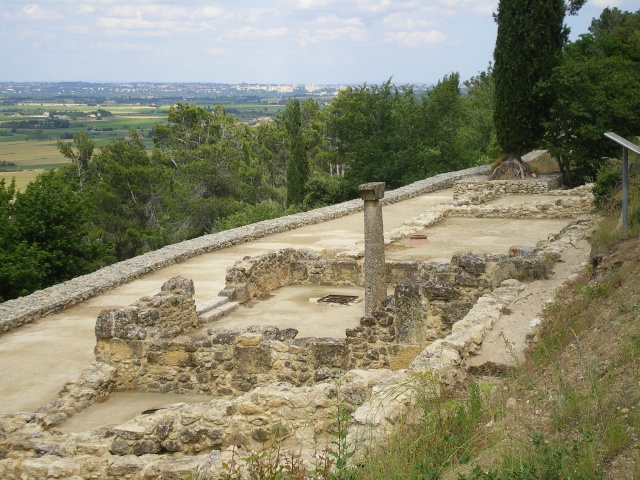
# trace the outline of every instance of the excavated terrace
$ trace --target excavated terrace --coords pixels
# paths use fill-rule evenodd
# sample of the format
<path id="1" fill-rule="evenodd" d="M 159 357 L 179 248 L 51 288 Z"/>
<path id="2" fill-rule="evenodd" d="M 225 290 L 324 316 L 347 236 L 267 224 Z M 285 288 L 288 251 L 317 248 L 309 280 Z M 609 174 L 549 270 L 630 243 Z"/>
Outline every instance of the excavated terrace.
<path id="1" fill-rule="evenodd" d="M 306 249 L 316 253 L 339 251 L 346 258 L 361 258 L 363 246 L 363 213 L 359 212 L 255 239 L 247 243 L 218 249 L 154 271 L 99 295 L 0 336 L 0 384 L 3 394 L 0 398 L 0 414 L 31 412 L 54 400 L 63 385 L 76 379 L 95 358 L 96 336 L 96 319 L 102 310 L 122 308 L 135 302 L 142 297 L 155 295 L 169 278 L 179 276 L 194 280 L 196 306 L 206 304 L 229 284 L 225 280 L 227 269 L 243 259 L 286 249 Z M 456 192 L 467 200 L 454 202 L 454 189 L 446 188 L 383 207 L 387 261 L 410 261 L 446 264 L 457 251 L 472 252 L 476 255 L 506 255 L 515 245 L 518 252 L 527 251 L 560 235 L 564 228 L 586 215 L 589 199 L 566 206 L 559 199 L 569 198 L 556 194 L 523 195 L 502 193 L 478 199 L 470 192 Z M 298 330 L 297 338 L 322 337 L 345 339 L 345 329 L 357 329 L 364 312 L 364 302 L 360 301 L 347 306 L 319 305 L 311 300 L 330 294 L 355 295 L 363 298 L 362 286 L 288 285 L 255 298 L 212 323 L 204 325 L 195 334 L 206 335 L 207 329 L 242 329 L 252 325 L 269 325 L 283 330 L 293 328 Z M 182 395 L 175 393 L 116 392 L 56 426 L 62 432 L 103 431 L 128 421 L 144 410 L 178 402 L 191 403 L 214 401 L 218 397 L 211 395 Z M 429 244 L 416 248 L 407 245 L 408 233 L 425 233 Z M 493 303 L 513 301 L 512 294 L 496 293 Z M 582 260 L 577 255 L 570 267 L 575 270 Z M 12 467 L 0 466 L 0 473 L 10 471 Z M 521 292 L 523 287 L 504 285 Z M 389 285 L 389 294 L 393 294 L 393 285 Z M 140 478 L 135 471 L 130 478 Z"/>

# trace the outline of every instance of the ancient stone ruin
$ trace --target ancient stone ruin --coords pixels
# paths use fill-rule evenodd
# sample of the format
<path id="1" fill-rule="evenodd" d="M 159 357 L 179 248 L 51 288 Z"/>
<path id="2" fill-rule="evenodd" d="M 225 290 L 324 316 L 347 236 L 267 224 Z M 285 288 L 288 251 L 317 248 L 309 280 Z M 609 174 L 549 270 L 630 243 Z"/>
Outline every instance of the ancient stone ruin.
<path id="1" fill-rule="evenodd" d="M 296 328 L 280 329 L 266 324 L 248 328 L 216 329 L 216 315 L 195 305 L 193 281 L 178 276 L 168 280 L 157 294 L 124 307 L 101 312 L 96 321 L 95 360 L 76 381 L 65 384 L 58 398 L 35 412 L 6 415 L 0 419 L 0 479 L 70 478 L 177 478 L 198 473 L 216 478 L 236 447 L 244 451 L 258 450 L 270 441 L 298 451 L 311 463 L 330 443 L 331 414 L 340 402 L 352 411 L 349 430 L 350 440 L 381 436 L 393 426 L 413 399 L 412 378 L 421 371 L 440 376 L 443 381 L 453 381 L 464 373 L 464 360 L 475 354 L 496 320 L 526 284 L 521 281 L 547 277 L 563 250 L 585 234 L 592 199 L 588 188 L 557 192 L 553 198 L 512 209 L 484 204 L 511 191 L 548 194 L 548 184 L 473 180 L 456 184 L 454 201 L 423 213 L 404 226 L 383 236 L 380 201 L 384 195 L 384 184 L 368 184 L 360 187 L 365 204 L 365 225 L 372 242 L 341 251 L 317 251 L 289 249 L 241 259 L 227 270 L 225 287 L 211 305 L 226 305 L 224 313 L 282 288 L 294 285 L 356 286 L 365 288 L 365 313 L 358 326 L 346 330 L 343 338 L 299 338 Z M 461 252 L 446 263 L 411 260 L 384 260 L 384 248 L 449 216 L 494 216 L 513 218 L 573 218 L 561 233 L 535 247 L 515 247 L 501 255 Z M 121 425 L 85 433 L 63 433 L 58 430 L 69 418 L 120 391 L 208 395 L 209 402 L 167 405 L 141 414 Z"/>

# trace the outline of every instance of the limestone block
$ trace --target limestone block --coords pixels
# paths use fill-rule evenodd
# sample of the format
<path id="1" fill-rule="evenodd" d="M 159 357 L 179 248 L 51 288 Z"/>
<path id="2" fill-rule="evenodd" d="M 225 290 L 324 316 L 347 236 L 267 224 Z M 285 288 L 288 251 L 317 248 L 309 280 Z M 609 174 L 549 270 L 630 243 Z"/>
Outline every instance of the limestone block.
<path id="1" fill-rule="evenodd" d="M 325 367 L 345 369 L 349 367 L 350 360 L 349 351 L 345 341 L 340 339 L 324 338 L 322 339 L 310 339 L 308 345 L 310 359 L 310 363 L 313 368 Z"/>
<path id="2" fill-rule="evenodd" d="M 260 345 L 255 346 L 235 346 L 233 357 L 237 367 L 236 366 L 238 372 L 244 374 L 267 373 L 271 369 L 272 361 L 272 353 L 270 349 Z"/>
<path id="3" fill-rule="evenodd" d="M 134 351 L 132 347 L 126 342 L 118 338 L 112 338 L 109 343 L 109 350 L 111 361 L 121 361 L 126 359 L 130 359 L 134 358 Z"/>
<path id="4" fill-rule="evenodd" d="M 137 311 L 128 308 L 117 310 L 103 310 L 98 317 L 95 328 L 96 338 L 118 338 L 131 340 L 145 337 L 144 331 L 140 330 L 137 325 Z"/>
<path id="5" fill-rule="evenodd" d="M 412 361 L 419 355 L 423 348 L 421 345 L 399 345 L 388 348 L 390 352 L 388 356 L 391 370 L 399 370 L 408 368 Z"/>
<path id="6" fill-rule="evenodd" d="M 484 273 L 486 269 L 486 258 L 480 255 L 469 253 L 457 253 L 452 256 L 451 264 L 459 267 L 471 274 L 476 275 L 480 275 Z"/>
<path id="7" fill-rule="evenodd" d="M 429 339 L 427 336 L 427 330 L 434 330 L 434 325 L 430 324 L 430 304 L 426 289 L 426 283 L 411 280 L 402 280 L 396 287 L 394 294 L 395 302 L 397 313 L 397 322 L 398 342 L 404 344 L 426 344 Z"/>
<path id="8" fill-rule="evenodd" d="M 194 360 L 193 355 L 183 350 L 171 350 L 164 352 L 163 357 L 163 364 L 166 366 L 195 366 L 196 362 Z"/>
<path id="9" fill-rule="evenodd" d="M 195 294 L 195 290 L 193 280 L 177 276 L 170 279 L 161 286 L 161 292 L 170 292 L 176 294 L 183 295 L 190 298 Z"/>

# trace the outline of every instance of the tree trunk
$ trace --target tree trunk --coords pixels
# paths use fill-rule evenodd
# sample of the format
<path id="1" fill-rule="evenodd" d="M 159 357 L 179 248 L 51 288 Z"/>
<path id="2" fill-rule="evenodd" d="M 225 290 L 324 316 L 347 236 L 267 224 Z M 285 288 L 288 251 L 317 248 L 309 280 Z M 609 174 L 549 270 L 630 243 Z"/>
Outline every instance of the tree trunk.
<path id="1" fill-rule="evenodd" d="M 489 180 L 507 180 L 518 179 L 523 180 L 532 176 L 532 173 L 527 164 L 522 159 L 520 155 L 516 153 L 510 153 L 493 171 L 490 176 Z"/>

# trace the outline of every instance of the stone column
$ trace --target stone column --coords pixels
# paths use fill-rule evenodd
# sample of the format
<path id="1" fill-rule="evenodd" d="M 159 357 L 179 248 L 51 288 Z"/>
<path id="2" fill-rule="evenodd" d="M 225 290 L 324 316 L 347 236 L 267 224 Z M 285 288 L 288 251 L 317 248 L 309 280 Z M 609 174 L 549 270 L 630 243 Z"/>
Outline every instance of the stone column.
<path id="1" fill-rule="evenodd" d="M 365 275 L 365 316 L 369 317 L 376 311 L 380 309 L 387 292 L 384 247 L 384 237 L 382 207 L 379 201 L 384 197 L 385 182 L 374 182 L 360 185 L 359 190 L 361 197 L 364 201 L 365 259 L 364 263 Z"/>

